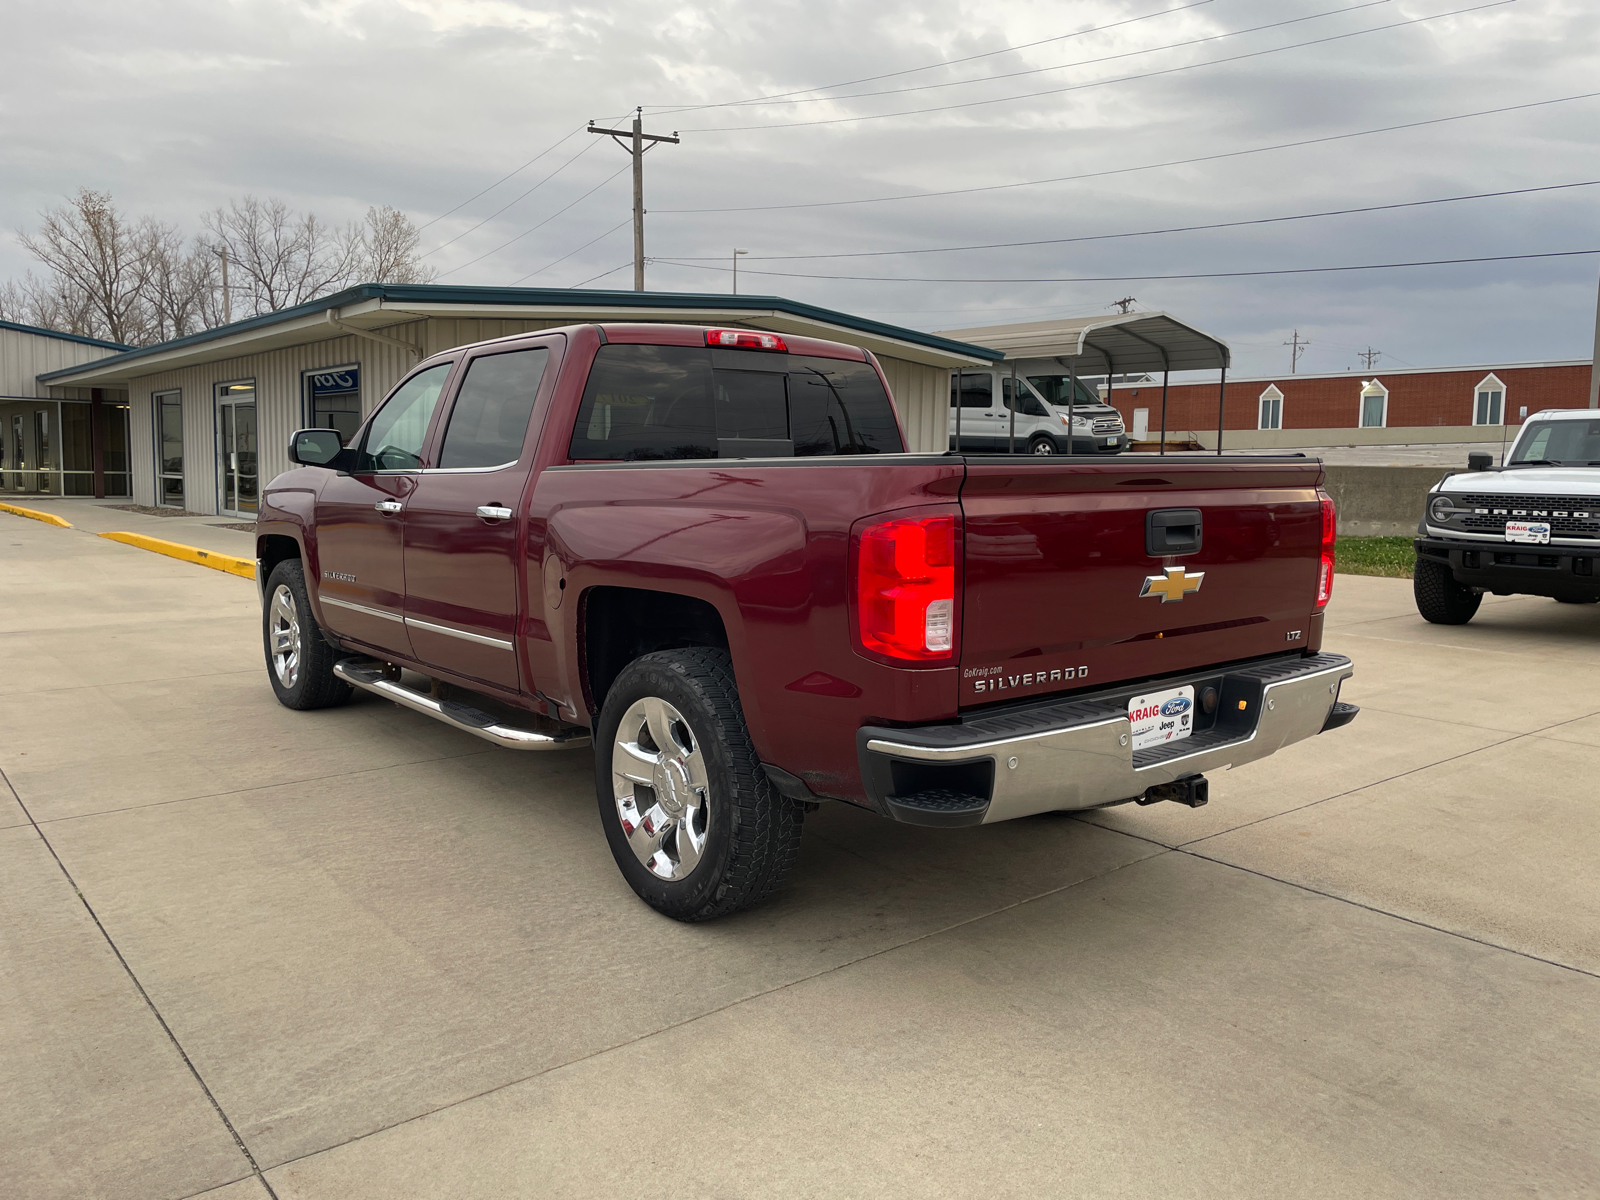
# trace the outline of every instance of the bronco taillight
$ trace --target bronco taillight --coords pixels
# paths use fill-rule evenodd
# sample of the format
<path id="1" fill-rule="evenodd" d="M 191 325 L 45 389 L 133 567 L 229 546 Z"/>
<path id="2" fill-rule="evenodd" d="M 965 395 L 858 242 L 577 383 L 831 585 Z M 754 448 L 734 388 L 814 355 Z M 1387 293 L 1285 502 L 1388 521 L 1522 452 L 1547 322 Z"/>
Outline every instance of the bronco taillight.
<path id="1" fill-rule="evenodd" d="M 1319 492 L 1321 511 L 1321 550 L 1318 581 L 1317 607 L 1323 607 L 1329 602 L 1333 585 L 1337 523 L 1334 501 L 1324 493 Z"/>
<path id="2" fill-rule="evenodd" d="M 859 645 L 869 653 L 908 663 L 950 662 L 957 654 L 957 589 L 958 527 L 954 514 L 891 519 L 864 527 L 856 535 L 854 606 Z"/>

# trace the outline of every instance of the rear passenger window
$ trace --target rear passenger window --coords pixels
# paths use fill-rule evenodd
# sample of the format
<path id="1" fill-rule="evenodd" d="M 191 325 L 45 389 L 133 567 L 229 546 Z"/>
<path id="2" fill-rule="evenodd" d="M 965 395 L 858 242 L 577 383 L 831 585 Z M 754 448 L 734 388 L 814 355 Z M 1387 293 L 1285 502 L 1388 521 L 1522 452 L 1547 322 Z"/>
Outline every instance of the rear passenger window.
<path id="1" fill-rule="evenodd" d="M 480 357 L 471 361 L 452 408 L 438 466 L 445 468 L 490 467 L 514 463 L 520 456 L 535 399 L 549 356 L 549 349 L 541 347 Z"/>
<path id="2" fill-rule="evenodd" d="M 575 459 L 641 460 L 711 458 L 717 457 L 717 432 L 712 408 L 710 359 L 707 350 L 687 347 L 630 345 L 606 345 L 599 349 L 586 386 L 572 438 L 570 456 Z"/>
<path id="3" fill-rule="evenodd" d="M 580 460 L 716 459 L 719 438 L 792 440 L 796 456 L 902 451 L 903 445 L 889 400 L 875 370 L 868 363 L 812 357 L 718 352 L 692 347 L 606 345 L 597 352 L 575 425 L 569 457 Z"/>

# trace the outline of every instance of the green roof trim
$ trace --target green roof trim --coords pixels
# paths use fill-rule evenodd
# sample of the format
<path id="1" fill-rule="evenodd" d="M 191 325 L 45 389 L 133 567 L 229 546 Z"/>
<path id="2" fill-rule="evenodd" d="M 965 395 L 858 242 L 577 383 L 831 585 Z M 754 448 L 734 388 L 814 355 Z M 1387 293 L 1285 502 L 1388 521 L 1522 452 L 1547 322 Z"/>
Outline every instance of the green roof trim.
<path id="1" fill-rule="evenodd" d="M 88 364 L 40 375 L 37 379 L 46 383 L 92 368 L 96 370 L 152 355 L 196 345 L 366 301 L 378 300 L 396 303 L 539 305 L 590 305 L 609 308 L 692 309 L 711 307 L 757 312 L 775 310 L 793 316 L 830 323 L 844 329 L 891 338 L 927 348 L 998 362 L 1004 355 L 999 351 L 775 296 L 469 286 L 426 284 L 363 284 L 300 305 L 246 319 L 181 338 L 135 349 Z"/>
<path id="2" fill-rule="evenodd" d="M 3 320 L 0 320 L 0 329 L 59 339 L 81 344 L 118 351 L 129 351 L 134 348 L 122 344 L 70 333 Z"/>

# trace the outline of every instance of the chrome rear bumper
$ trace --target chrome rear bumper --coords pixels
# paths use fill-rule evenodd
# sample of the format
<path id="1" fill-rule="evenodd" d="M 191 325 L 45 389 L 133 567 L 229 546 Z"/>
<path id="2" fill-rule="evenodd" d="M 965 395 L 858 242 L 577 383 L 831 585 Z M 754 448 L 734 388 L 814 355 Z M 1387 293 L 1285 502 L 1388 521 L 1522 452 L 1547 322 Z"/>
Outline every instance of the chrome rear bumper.
<path id="1" fill-rule="evenodd" d="M 1334 715 L 1341 683 L 1354 673 L 1351 661 L 1341 655 L 1321 654 L 1280 658 L 1223 671 L 1176 676 L 1085 699 L 1048 702 L 973 716 L 958 724 L 912 728 L 867 727 L 859 731 L 858 745 L 868 793 L 883 811 L 901 820 L 925 824 L 989 823 L 1050 811 L 1090 809 L 1142 796 L 1151 786 L 1264 758 L 1287 745 L 1349 721 L 1355 712 L 1347 705 Z M 1134 752 L 1129 745 L 1128 697 L 1191 683 L 1218 687 L 1219 701 L 1214 722 L 1183 740 Z M 931 819 L 919 820 L 918 797 L 926 797 Z M 969 803 L 959 805 L 951 796 L 964 796 Z M 960 819 L 938 816 L 961 811 Z"/>

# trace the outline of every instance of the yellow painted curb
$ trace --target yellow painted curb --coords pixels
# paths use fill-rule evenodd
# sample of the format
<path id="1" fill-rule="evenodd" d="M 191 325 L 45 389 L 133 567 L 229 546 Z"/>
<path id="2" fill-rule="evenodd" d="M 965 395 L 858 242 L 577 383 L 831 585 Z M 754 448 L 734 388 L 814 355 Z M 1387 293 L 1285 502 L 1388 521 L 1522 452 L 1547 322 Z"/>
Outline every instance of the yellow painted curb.
<path id="1" fill-rule="evenodd" d="M 100 537 L 250 579 L 255 579 L 255 564 L 252 560 L 219 553 L 130 532 L 101 532 Z"/>
<path id="2" fill-rule="evenodd" d="M 72 523 L 56 515 L 3 503 L 0 503 L 0 511 L 36 520 L 59 527 L 72 528 Z"/>

